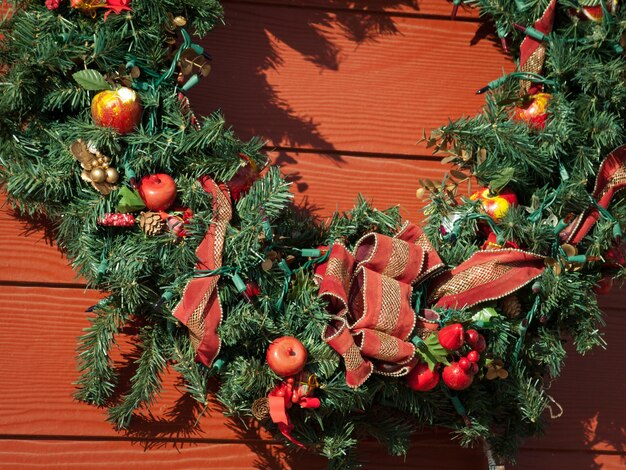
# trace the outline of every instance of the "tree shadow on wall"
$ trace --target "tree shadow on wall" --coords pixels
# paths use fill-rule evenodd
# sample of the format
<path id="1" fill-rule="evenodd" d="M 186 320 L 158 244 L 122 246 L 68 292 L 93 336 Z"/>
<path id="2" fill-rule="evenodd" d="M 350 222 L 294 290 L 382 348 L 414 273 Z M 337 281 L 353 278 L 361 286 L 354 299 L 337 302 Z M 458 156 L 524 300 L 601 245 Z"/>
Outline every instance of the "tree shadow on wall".
<path id="1" fill-rule="evenodd" d="M 268 72 L 279 75 L 284 64 L 281 52 L 288 48 L 296 52 L 307 62 L 314 65 L 318 74 L 338 71 L 347 54 L 344 49 L 352 50 L 362 44 L 378 40 L 382 36 L 398 34 L 394 17 L 383 12 L 387 8 L 406 6 L 418 9 L 416 0 L 381 0 L 376 3 L 376 11 L 369 11 L 373 2 L 365 0 L 329 0 L 323 9 L 300 6 L 303 2 L 295 0 L 286 5 L 277 6 L 225 3 L 226 26 L 211 33 L 201 43 L 213 57 L 213 70 L 211 75 L 190 91 L 189 95 L 195 109 L 201 114 L 207 115 L 219 109 L 241 138 L 247 139 L 257 134 L 272 144 L 287 147 L 305 147 L 323 150 L 333 150 L 334 146 L 319 129 L 319 122 L 313 117 L 299 114 L 268 80 Z M 300 95 L 306 98 L 307 90 L 303 89 Z"/>

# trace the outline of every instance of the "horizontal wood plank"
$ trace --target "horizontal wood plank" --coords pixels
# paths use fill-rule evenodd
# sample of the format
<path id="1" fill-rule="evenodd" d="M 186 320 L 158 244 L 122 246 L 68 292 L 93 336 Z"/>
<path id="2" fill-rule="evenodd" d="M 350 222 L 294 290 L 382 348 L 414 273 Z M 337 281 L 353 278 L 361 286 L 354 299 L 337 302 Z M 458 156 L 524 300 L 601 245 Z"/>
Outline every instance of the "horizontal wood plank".
<path id="1" fill-rule="evenodd" d="M 106 420 L 106 414 L 103 410 L 77 402 L 71 397 L 75 391 L 73 383 L 77 378 L 75 355 L 77 338 L 88 325 L 86 309 L 101 297 L 97 292 L 70 289 L 0 286 L 0 317 L 3 327 L 0 331 L 0 401 L 0 434 L 121 437 L 126 434 L 116 432 Z M 197 427 L 192 426 L 200 409 L 194 407 L 193 401 L 182 398 L 175 372 L 164 375 L 164 390 L 152 411 L 155 416 L 136 419 L 126 435 L 159 438 L 187 437 L 208 440 L 230 440 L 258 438 L 260 434 L 252 429 L 248 435 L 241 429 L 233 428 L 232 423 L 222 415 L 221 409 L 213 403 L 204 413 Z M 119 366 L 128 365 L 134 337 L 132 330 L 120 335 L 114 354 Z M 169 422 L 165 418 L 171 411 L 188 409 L 185 420 Z"/>
<path id="2" fill-rule="evenodd" d="M 300 452 L 294 455 L 288 455 L 282 446 L 264 442 L 238 443 L 156 443 L 148 447 L 141 442 L 84 440 L 33 440 L 1 439 L 0 444 L 0 469 L 15 469 L 40 467 L 53 468 L 127 468 L 131 465 L 135 470 L 216 468 L 223 469 L 272 469 L 317 470 L 326 466 L 326 461 L 321 457 Z M 406 458 L 389 457 L 379 452 L 373 443 L 361 447 L 359 454 L 364 470 L 411 469 L 448 470 L 452 469 L 481 470 L 486 468 L 485 460 L 477 450 L 454 451 L 437 447 L 415 447 Z M 587 452 L 557 451 L 528 451 L 521 456 L 514 470 L 542 470 L 553 469 L 586 470 L 592 469 L 613 470 L 623 469 L 625 464 L 624 455 Z"/>
<path id="3" fill-rule="evenodd" d="M 54 440 L 0 439 L 0 469 L 32 468 L 42 466 L 50 468 L 131 468 L 138 470 L 207 468 L 220 469 L 273 469 L 316 470 L 326 467 L 326 459 L 303 452 L 287 455 L 283 446 L 265 442 L 233 443 L 154 443 L 148 447 L 143 442 L 83 440 Z M 386 456 L 373 442 L 360 447 L 359 457 L 365 470 L 410 469 L 448 470 L 452 468 L 462 468 L 466 470 L 476 470 L 485 468 L 484 459 L 478 450 L 419 446 L 412 450 L 406 458 Z"/>
<path id="4" fill-rule="evenodd" d="M 418 17 L 435 17 L 451 21 L 452 4 L 451 0 L 224 0 L 223 4 L 227 6 L 231 4 L 270 5 L 305 8 L 316 8 L 333 11 L 379 13 L 384 13 L 388 15 L 402 15 Z M 457 19 L 462 20 L 478 19 L 478 10 L 462 4 L 457 11 Z"/>
<path id="5" fill-rule="evenodd" d="M 623 338 L 626 327 L 626 319 L 623 306 L 626 298 L 626 290 L 615 289 L 608 295 L 600 297 L 600 304 L 605 313 L 606 327 L 602 329 L 607 344 L 606 351 L 598 348 L 585 356 L 580 356 L 568 347 L 570 353 L 561 377 L 557 378 L 549 392 L 558 404 L 563 407 L 564 412 L 562 416 L 549 422 L 546 436 L 528 441 L 525 446 L 530 449 L 589 449 L 612 452 L 626 452 L 626 431 L 624 427 L 626 420 L 626 409 L 623 405 L 623 398 L 626 394 L 626 382 L 621 371 L 621 365 L 626 359 L 626 343 Z"/>
<path id="6" fill-rule="evenodd" d="M 234 3 L 226 5 L 228 27 L 218 28 L 201 43 L 213 57 L 212 74 L 189 92 L 193 106 L 202 115 L 220 109 L 240 136 L 245 138 L 257 135 L 267 138 L 271 146 L 345 152 L 392 153 L 407 155 L 429 155 L 429 150 L 415 144 L 424 129 L 429 129 L 446 123 L 448 119 L 477 113 L 484 103 L 484 98 L 473 92 L 514 66 L 494 43 L 477 33 L 478 24 L 406 17 L 393 17 L 350 12 L 343 21 L 336 12 Z M 381 25 L 383 19 L 390 24 Z"/>
<path id="7" fill-rule="evenodd" d="M 377 208 L 384 209 L 396 205 L 400 205 L 403 218 L 414 221 L 423 221 L 422 211 L 426 201 L 417 198 L 416 193 L 420 178 L 441 179 L 449 168 L 435 159 L 418 159 L 336 155 L 298 152 L 271 152 L 272 161 L 280 166 L 287 179 L 292 182 L 297 203 L 311 205 L 317 215 L 323 218 L 329 216 L 335 211 L 347 211 L 353 207 L 359 192 Z"/>
<path id="8" fill-rule="evenodd" d="M 98 299 L 98 293 L 69 289 L 0 287 L 0 320 L 4 326 L 0 331 L 0 399 L 0 436 L 46 436 L 128 438 L 171 440 L 181 439 L 206 442 L 267 439 L 268 435 L 253 428 L 249 431 L 223 417 L 218 406 L 212 405 L 201 419 L 197 429 L 191 426 L 196 417 L 190 402 L 181 401 L 174 373 L 165 376 L 165 390 L 153 411 L 155 417 L 136 420 L 128 434 L 116 433 L 105 421 L 105 413 L 101 410 L 75 402 L 71 396 L 74 390 L 72 383 L 76 378 L 74 355 L 76 337 L 87 324 L 84 309 Z M 609 351 L 595 353 L 587 357 L 571 356 L 565 374 L 552 388 L 551 394 L 565 409 L 564 417 L 548 426 L 546 438 L 528 443 L 528 449 L 591 449 L 603 451 L 623 451 L 622 433 L 626 410 L 618 404 L 625 393 L 623 381 L 613 380 L 612 385 L 599 388 L 608 378 L 602 371 L 617 371 L 626 358 L 626 348 L 620 334 L 626 327 L 626 320 L 619 310 L 611 309 L 607 311 L 610 328 L 606 329 Z M 167 417 L 178 401 L 178 406 L 189 407 L 185 420 L 167 422 Z M 430 444 L 444 445 L 448 442 L 445 433 L 437 432 Z M 429 432 L 420 435 L 416 442 L 429 442 Z M 128 337 L 120 341 L 122 350 L 133 338 Z"/>
<path id="9" fill-rule="evenodd" d="M 43 222 L 25 218 L 18 219 L 4 202 L 4 196 L 0 194 L 0 282 L 19 282 L 34 283 L 38 282 L 72 284 L 84 284 L 83 280 L 77 279 L 67 260 L 59 251 L 52 241 L 52 235 L 46 232 Z"/>
<path id="10" fill-rule="evenodd" d="M 514 470 L 547 470 L 552 469 L 583 470 L 597 469 L 600 470 L 623 470 L 626 466 L 626 455 L 588 451 L 569 451 L 557 450 L 535 451 L 525 450 L 519 457 L 517 465 L 511 468 Z"/>

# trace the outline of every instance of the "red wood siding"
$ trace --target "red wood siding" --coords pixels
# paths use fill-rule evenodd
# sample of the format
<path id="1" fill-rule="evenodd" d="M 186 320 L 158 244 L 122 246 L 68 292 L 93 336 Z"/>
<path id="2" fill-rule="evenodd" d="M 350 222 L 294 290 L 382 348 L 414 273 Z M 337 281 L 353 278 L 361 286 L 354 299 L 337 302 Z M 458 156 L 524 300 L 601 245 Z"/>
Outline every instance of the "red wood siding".
<path id="1" fill-rule="evenodd" d="M 213 56 L 213 73 L 191 93 L 196 110 L 206 114 L 220 108 L 233 128 L 243 137 L 264 135 L 274 161 L 291 177 L 298 199 L 316 206 L 323 217 L 336 209 L 348 209 L 360 191 L 381 207 L 400 203 L 406 217 L 418 221 L 421 203 L 414 197 L 418 178 L 440 178 L 445 168 L 422 146 L 416 144 L 423 129 L 431 129 L 453 118 L 478 112 L 484 100 L 472 92 L 513 66 L 488 38 L 474 11 L 462 10 L 456 23 L 449 20 L 450 4 L 443 0 L 226 0 L 227 25 L 212 33 L 203 43 Z M 98 299 L 99 293 L 87 290 L 35 222 L 14 219 L 6 207 L 0 213 L 0 423 L 0 468 L 168 468 L 323 468 L 323 459 L 302 455 L 290 458 L 268 434 L 256 429 L 247 430 L 224 417 L 214 402 L 193 428 L 199 410 L 179 396 L 176 374 L 166 376 L 165 389 L 152 415 L 138 419 L 127 433 L 116 433 L 105 421 L 105 412 L 73 401 L 75 341 L 87 324 L 85 309 Z M 528 442 L 519 459 L 518 469 L 624 469 L 625 387 L 622 370 L 626 356 L 624 294 L 617 292 L 603 298 L 607 321 L 607 351 L 598 351 L 586 357 L 572 355 L 562 376 L 550 393 L 566 412 L 549 426 L 545 438 Z M 365 443 L 361 450 L 368 469 L 483 469 L 486 465 L 479 450 L 465 450 L 450 442 L 445 431 L 419 433 L 407 459 L 388 458 L 375 443 Z M 129 363 L 132 339 L 131 331 L 114 354 L 121 366 Z M 181 419 L 170 420 L 172 410 L 186 410 Z"/>

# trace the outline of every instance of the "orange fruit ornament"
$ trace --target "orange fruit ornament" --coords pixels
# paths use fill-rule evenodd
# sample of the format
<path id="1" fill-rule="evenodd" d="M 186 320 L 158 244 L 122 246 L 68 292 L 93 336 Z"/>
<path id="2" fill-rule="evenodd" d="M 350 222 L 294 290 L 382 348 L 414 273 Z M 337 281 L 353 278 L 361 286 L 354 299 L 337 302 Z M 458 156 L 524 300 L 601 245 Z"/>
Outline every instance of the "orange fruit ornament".
<path id="1" fill-rule="evenodd" d="M 503 218 L 508 213 L 510 206 L 516 206 L 518 202 L 516 195 L 510 190 L 505 188 L 497 194 L 492 194 L 489 188 L 483 188 L 470 196 L 470 200 L 476 200 L 481 201 L 482 207 L 486 214 L 488 215 L 497 222 Z"/>
<path id="2" fill-rule="evenodd" d="M 122 87 L 115 90 L 106 90 L 99 93 L 93 98 L 91 106 L 92 119 L 97 126 L 114 128 L 118 133 L 124 135 L 133 131 L 140 123 L 143 109 L 136 92 L 128 87 Z"/>

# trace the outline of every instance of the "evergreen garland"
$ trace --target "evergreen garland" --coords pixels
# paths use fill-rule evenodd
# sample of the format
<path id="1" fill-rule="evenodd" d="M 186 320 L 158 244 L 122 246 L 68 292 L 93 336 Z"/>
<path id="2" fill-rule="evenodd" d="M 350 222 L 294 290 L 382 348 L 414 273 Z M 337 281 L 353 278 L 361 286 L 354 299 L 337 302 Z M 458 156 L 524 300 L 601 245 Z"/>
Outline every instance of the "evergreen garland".
<path id="1" fill-rule="evenodd" d="M 541 80 L 550 96 L 545 122 L 537 126 L 510 117 L 519 99 L 519 76 L 504 77 L 489 85 L 484 111 L 475 117 L 453 120 L 425 140 L 457 167 L 443 183 L 424 182 L 430 198 L 424 231 L 447 267 L 456 267 L 482 248 L 487 221 L 500 245 L 513 242 L 528 251 L 557 260 L 534 282 L 517 291 L 514 305 L 493 302 L 466 309 L 439 309 L 439 327 L 459 322 L 478 329 L 488 340 L 480 371 L 470 387 L 454 395 L 442 384 L 430 392 L 413 392 L 404 379 L 374 375 L 358 388 L 348 387 L 342 358 L 320 338 L 332 318 L 318 292 L 312 269 L 326 258 L 317 248 L 341 240 L 349 250 L 369 231 L 392 236 L 403 225 L 396 208 L 379 211 L 360 198 L 353 209 L 322 224 L 291 203 L 290 189 L 277 168 L 268 167 L 260 140 L 239 141 L 218 113 L 197 121 L 180 92 L 186 88 L 172 73 L 179 50 L 170 45 L 183 21 L 201 37 L 222 19 L 217 0 L 52 1 L 18 0 L 1 26 L 0 63 L 6 64 L 0 84 L 0 180 L 11 204 L 22 213 L 44 215 L 53 225 L 58 245 L 90 287 L 108 293 L 94 308 L 90 326 L 78 345 L 78 400 L 109 408 L 109 420 L 118 428 L 126 428 L 137 411 L 148 409 L 160 390 L 163 370 L 172 366 L 185 380 L 187 393 L 205 405 L 210 377 L 219 379 L 218 398 L 227 413 L 250 419 L 254 403 L 284 381 L 266 365 L 265 353 L 272 340 L 285 335 L 297 337 L 308 351 L 307 371 L 317 377 L 319 409 L 290 408 L 294 438 L 328 458 L 337 468 L 354 464 L 356 443 L 370 435 L 382 443 L 393 456 L 406 454 L 415 427 L 432 425 L 450 428 L 464 447 L 485 442 L 499 460 L 512 460 L 523 438 L 542 432 L 549 382 L 560 374 L 566 354 L 563 345 L 569 337 L 580 354 L 604 344 L 600 327 L 604 324 L 594 291 L 601 279 L 621 277 L 623 260 L 608 267 L 608 255 L 626 222 L 626 204 L 618 198 L 577 247 L 579 255 L 566 259 L 559 255 L 558 222 L 589 207 L 601 160 L 625 141 L 626 66 L 622 53 L 626 12 L 607 1 L 594 2 L 602 13 L 600 22 L 585 19 L 580 11 L 591 2 L 558 1 L 554 29 L 548 36 L 546 60 Z M 265 168 L 249 190 L 234 203 L 234 215 L 226 230 L 219 293 L 224 316 L 219 331 L 223 347 L 211 368 L 198 363 L 186 330 L 171 314 L 192 276 L 216 274 L 194 272 L 197 248 L 212 222 L 214 202 L 197 180 L 205 174 L 222 183 L 238 179 L 242 168 Z M 104 195 L 80 178 L 82 170 L 69 148 L 79 139 L 106 156 L 122 176 L 117 186 L 131 192 L 135 178 L 154 173 L 167 173 L 176 179 L 178 203 L 194 215 L 184 225 L 184 238 L 169 230 L 150 237 L 138 228 L 104 227 L 100 221 L 116 211 L 123 189 Z M 128 81 L 143 103 L 142 123 L 128 135 L 94 124 L 89 109 L 97 87 L 104 78 Z M 516 57 L 524 35 L 513 24 L 533 25 L 550 4 L 549 0 L 473 0 L 466 2 L 490 17 Z M 456 196 L 459 179 L 472 178 L 497 192 L 505 187 L 517 194 L 520 204 L 510 208 L 498 223 L 488 222 L 479 202 Z M 111 402 L 120 380 L 109 354 L 122 328 L 131 322 L 139 327 L 137 368 L 120 400 Z M 93 5 L 131 7 L 104 13 Z M 489 372 L 506 371 L 507 377 L 488 381 Z M 262 422 L 276 432 L 270 419 Z"/>

